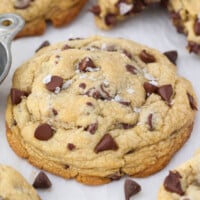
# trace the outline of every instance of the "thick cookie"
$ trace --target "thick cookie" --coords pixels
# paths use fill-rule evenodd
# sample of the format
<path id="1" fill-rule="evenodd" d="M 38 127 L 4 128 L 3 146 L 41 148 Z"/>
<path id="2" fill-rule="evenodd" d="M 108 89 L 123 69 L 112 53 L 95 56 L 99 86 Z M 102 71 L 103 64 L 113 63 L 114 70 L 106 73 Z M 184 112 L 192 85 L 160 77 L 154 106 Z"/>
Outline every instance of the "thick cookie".
<path id="1" fill-rule="evenodd" d="M 62 26 L 71 22 L 76 16 L 80 11 L 87 1 L 88 0 L 31 0 L 0 0 L 0 14 L 7 13 L 15 13 L 23 17 L 26 23 L 24 29 L 16 36 L 18 37 L 35 35 L 39 35 L 43 34 L 46 28 L 46 21 L 51 21 L 54 26 L 57 27 Z"/>
<path id="2" fill-rule="evenodd" d="M 199 200 L 200 194 L 200 178 L 199 180 L 200 174 L 200 154 L 197 154 L 191 159 L 177 168 L 172 171 L 170 171 L 168 176 L 165 179 L 163 185 L 160 190 L 158 195 L 158 199 L 161 200 L 165 199 L 166 200 Z"/>
<path id="3" fill-rule="evenodd" d="M 157 2 L 161 1 L 159 0 L 147 0 L 141 1 L 143 0 L 98 0 L 98 1 L 97 5 L 93 6 L 90 10 L 95 16 L 96 24 L 97 24 L 99 28 L 107 30 L 107 29 L 111 29 L 114 26 L 119 22 L 125 20 L 125 19 L 138 13 L 145 9 L 148 5 Z"/>
<path id="4" fill-rule="evenodd" d="M 7 200 L 40 200 L 40 199 L 33 187 L 27 183 L 27 181 L 16 171 L 8 166 L 0 165 L 0 199 Z"/>
<path id="5" fill-rule="evenodd" d="M 29 160 L 33 165 L 66 178 L 75 178 L 79 181 L 91 185 L 107 183 L 126 174 L 137 177 L 144 177 L 156 172 L 164 167 L 175 153 L 189 137 L 192 130 L 195 112 L 197 108 L 195 95 L 190 83 L 176 74 L 176 67 L 162 54 L 155 50 L 124 39 L 114 39 L 102 37 L 93 37 L 86 39 L 75 39 L 43 48 L 30 60 L 17 69 L 14 75 L 12 88 L 8 100 L 6 114 L 7 135 L 10 145 L 18 155 Z"/>
<path id="6" fill-rule="evenodd" d="M 174 24 L 177 28 L 177 31 L 180 32 L 184 33 L 187 35 L 188 45 L 187 47 L 190 52 L 193 52 L 200 55 L 200 5 L 199 0 L 169 0 L 168 4 L 168 8 L 171 13 L 172 19 Z"/>

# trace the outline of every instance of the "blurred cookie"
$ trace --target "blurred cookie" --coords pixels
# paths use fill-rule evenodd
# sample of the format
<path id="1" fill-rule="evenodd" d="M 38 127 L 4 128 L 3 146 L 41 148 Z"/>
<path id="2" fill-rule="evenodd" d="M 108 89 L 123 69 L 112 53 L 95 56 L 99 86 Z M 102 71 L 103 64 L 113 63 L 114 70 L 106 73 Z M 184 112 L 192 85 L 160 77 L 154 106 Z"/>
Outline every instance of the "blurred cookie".
<path id="1" fill-rule="evenodd" d="M 196 154 L 193 158 L 186 162 L 181 165 L 175 169 L 169 172 L 169 174 L 165 179 L 163 185 L 160 190 L 158 195 L 158 199 L 161 200 L 165 199 L 166 200 L 199 200 L 200 194 L 200 165 L 200 154 Z"/>
<path id="2" fill-rule="evenodd" d="M 32 186 L 15 170 L 10 167 L 2 165 L 0 165 L 0 199 L 7 200 L 41 200 Z"/>
<path id="3" fill-rule="evenodd" d="M 183 1 L 177 0 L 169 0 L 168 3 L 168 8 L 171 13 L 171 18 L 172 16 L 173 23 L 176 27 L 178 32 L 183 33 L 187 36 L 188 44 L 187 49 L 188 47 L 189 52 L 192 52 L 200 55 L 200 4 L 198 0 L 181 0 Z"/>
<path id="4" fill-rule="evenodd" d="M 95 16 L 96 23 L 100 29 L 110 29 L 114 26 L 119 22 L 124 20 L 131 16 L 135 15 L 135 14 L 140 12 L 145 9 L 148 5 L 157 2 L 161 1 L 159 0 L 144 0 L 146 1 L 136 0 L 98 0 L 98 1 L 97 5 L 93 6 L 90 10 Z"/>
<path id="5" fill-rule="evenodd" d="M 29 160 L 33 165 L 66 178 L 75 178 L 82 183 L 94 185 L 106 183 L 119 178 L 126 174 L 137 177 L 144 177 L 156 172 L 164 167 L 175 153 L 189 137 L 192 130 L 195 113 L 197 107 L 195 94 L 190 83 L 177 75 L 176 68 L 166 56 L 155 50 L 125 39 L 116 39 L 101 37 L 92 37 L 85 39 L 78 38 L 45 47 L 39 50 L 35 56 L 18 68 L 14 75 L 12 88 L 8 100 L 6 114 L 7 135 L 10 145 L 18 155 Z"/>
<path id="6" fill-rule="evenodd" d="M 88 0 L 31 0 L 0 0 L 0 14 L 9 13 L 14 13 L 19 15 L 23 17 L 26 23 L 24 29 L 16 36 L 18 37 L 35 35 L 39 35 L 43 34 L 46 28 L 46 21 L 51 21 L 54 27 L 59 27 L 69 23 L 75 18 L 87 1 Z"/>

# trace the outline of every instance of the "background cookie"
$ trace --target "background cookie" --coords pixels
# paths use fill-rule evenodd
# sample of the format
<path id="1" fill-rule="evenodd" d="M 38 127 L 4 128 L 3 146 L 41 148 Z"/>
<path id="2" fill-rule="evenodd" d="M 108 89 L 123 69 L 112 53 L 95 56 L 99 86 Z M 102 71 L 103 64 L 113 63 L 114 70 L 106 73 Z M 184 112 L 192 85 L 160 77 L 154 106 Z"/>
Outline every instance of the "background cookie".
<path id="1" fill-rule="evenodd" d="M 110 29 L 114 27 L 118 22 L 126 19 L 136 13 L 140 12 L 146 8 L 150 4 L 158 2 L 170 11 L 173 23 L 176 27 L 179 33 L 184 33 L 187 37 L 188 43 L 187 47 L 189 51 L 200 55 L 200 15 L 199 17 L 200 9 L 200 5 L 198 0 L 148 0 L 144 1 L 140 0 L 114 0 L 116 1 L 108 0 L 99 0 L 97 5 L 96 5 L 91 8 L 91 12 L 95 15 L 95 21 L 99 28 L 104 29 Z"/>
<path id="2" fill-rule="evenodd" d="M 6 113 L 7 135 L 10 145 L 19 156 L 26 158 L 34 165 L 66 178 L 75 178 L 79 181 L 88 184 L 103 184 L 126 174 L 138 177 L 147 176 L 161 169 L 167 164 L 174 153 L 180 148 L 190 135 L 192 129 L 195 111 L 197 108 L 195 95 L 189 82 L 176 74 L 176 67 L 163 55 L 157 51 L 124 39 L 115 39 L 99 37 L 93 37 L 86 39 L 72 40 L 47 47 L 39 51 L 33 58 L 23 65 L 15 72 L 11 94 L 8 100 Z"/>
<path id="3" fill-rule="evenodd" d="M 200 195 L 200 179 L 199 181 L 200 169 L 199 167 L 200 163 L 200 155 L 198 152 L 198 154 L 188 161 L 172 171 L 170 171 L 168 176 L 166 177 L 162 187 L 161 188 L 158 195 L 158 199 L 161 200 L 165 199 L 166 200 L 179 200 L 177 199 L 186 200 L 198 200 Z"/>
<path id="4" fill-rule="evenodd" d="M 80 11 L 87 1 L 88 0 L 33 0 L 0 0 L 0 14 L 7 13 L 14 13 L 18 14 L 24 18 L 26 23 L 24 29 L 16 36 L 18 37 L 34 35 L 39 35 L 43 34 L 46 28 L 46 21 L 51 21 L 52 23 L 55 27 L 59 27 L 69 23 L 73 20 Z"/>
<path id="5" fill-rule="evenodd" d="M 29 185 L 25 179 L 16 171 L 8 166 L 0 165 L 0 199 L 7 200 L 40 200 L 40 199 L 36 192 L 31 185 Z"/>

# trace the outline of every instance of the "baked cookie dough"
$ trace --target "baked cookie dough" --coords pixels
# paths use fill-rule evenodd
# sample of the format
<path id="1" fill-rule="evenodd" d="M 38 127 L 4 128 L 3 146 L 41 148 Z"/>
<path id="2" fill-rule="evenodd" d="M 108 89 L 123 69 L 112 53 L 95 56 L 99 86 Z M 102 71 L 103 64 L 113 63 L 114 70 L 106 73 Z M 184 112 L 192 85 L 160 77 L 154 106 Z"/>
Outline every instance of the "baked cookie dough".
<path id="1" fill-rule="evenodd" d="M 46 28 L 46 21 L 51 21 L 54 27 L 59 27 L 69 23 L 75 18 L 87 1 L 88 0 L 0 0 L 0 14 L 9 13 L 14 13 L 19 15 L 23 17 L 25 21 L 25 26 L 21 32 L 16 36 L 18 37 L 35 35 L 39 35 L 43 34 Z"/>
<path id="2" fill-rule="evenodd" d="M 15 170 L 10 167 L 2 165 L 0 165 L 0 199 L 5 200 L 40 200 L 40 199 L 33 187 Z"/>
<path id="3" fill-rule="evenodd" d="M 80 38 L 48 46 L 39 50 L 34 57 L 17 69 L 14 75 L 12 88 L 8 99 L 6 113 L 7 138 L 10 145 L 17 154 L 36 166 L 63 177 L 68 178 L 74 178 L 83 183 L 92 185 L 103 184 L 119 178 L 125 174 L 136 177 L 145 177 L 162 169 L 170 160 L 174 154 L 184 143 L 188 138 L 192 130 L 197 104 L 196 96 L 190 83 L 185 79 L 177 75 L 176 66 L 172 64 L 166 56 L 155 50 L 125 39 L 115 39 L 95 36 L 85 39 Z"/>
<path id="4" fill-rule="evenodd" d="M 178 32 L 183 33 L 187 36 L 188 43 L 187 48 L 189 51 L 200 55 L 200 5 L 199 0 L 145 0 L 147 1 L 139 0 L 98 0 L 98 4 L 92 7 L 90 11 L 95 15 L 95 21 L 99 28 L 107 30 L 112 28 L 120 21 L 122 21 L 135 14 L 136 13 L 140 12 L 146 8 L 150 4 L 158 2 L 168 9 L 172 17 L 173 23 L 176 27 Z"/>
<path id="5" fill-rule="evenodd" d="M 200 174 L 200 170 L 199 165 L 200 167 L 200 154 L 196 154 L 193 158 L 181 165 L 177 168 L 169 172 L 169 174 L 165 179 L 163 185 L 160 190 L 158 195 L 158 199 L 161 200 L 165 199 L 166 200 L 199 200 L 200 194 L 200 180 L 199 178 Z"/>
<path id="6" fill-rule="evenodd" d="M 200 5 L 199 0 L 169 0 L 168 3 L 168 8 L 171 13 L 173 24 L 177 27 L 177 31 L 183 33 L 187 36 L 188 43 L 187 47 L 189 51 L 200 55 Z"/>
<path id="7" fill-rule="evenodd" d="M 140 12 L 145 9 L 148 5 L 157 2 L 161 1 L 159 0 L 147 0 L 143 1 L 139 0 L 98 0 L 98 1 L 97 5 L 94 5 L 90 10 L 95 16 L 95 21 L 99 28 L 107 30 L 112 28 L 114 26 L 119 22 L 124 20 L 131 16 L 135 15 L 135 14 Z"/>

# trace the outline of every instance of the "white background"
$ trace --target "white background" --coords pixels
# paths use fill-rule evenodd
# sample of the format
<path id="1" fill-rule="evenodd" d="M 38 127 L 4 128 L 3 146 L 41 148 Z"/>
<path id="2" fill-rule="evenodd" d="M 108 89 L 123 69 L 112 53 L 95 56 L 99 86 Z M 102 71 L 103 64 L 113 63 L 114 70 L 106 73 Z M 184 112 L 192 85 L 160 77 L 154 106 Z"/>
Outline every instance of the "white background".
<path id="1" fill-rule="evenodd" d="M 46 33 L 43 36 L 26 38 L 17 40 L 12 43 L 12 48 L 13 62 L 11 70 L 7 78 L 0 87 L 0 162 L 11 166 L 21 172 L 28 182 L 32 183 L 39 170 L 30 165 L 27 161 L 20 158 L 11 150 L 6 139 L 5 128 L 5 120 L 4 116 L 6 104 L 6 99 L 9 93 L 11 85 L 11 78 L 15 69 L 32 56 L 38 47 L 44 40 L 48 40 L 52 43 L 65 40 L 71 37 L 86 37 L 97 34 L 102 35 L 116 37 L 122 37 L 131 39 L 157 49 L 163 52 L 169 50 L 178 50 L 179 55 L 177 64 L 179 73 L 180 75 L 185 77 L 191 81 L 199 99 L 200 99 L 200 56 L 189 54 L 185 48 L 186 44 L 186 39 L 184 35 L 178 34 L 172 24 L 167 11 L 157 6 L 155 8 L 154 6 L 142 13 L 128 20 L 113 30 L 107 32 L 99 30 L 95 25 L 92 14 L 87 12 L 88 8 L 92 5 L 92 0 L 84 9 L 76 20 L 68 26 L 58 29 L 48 26 Z M 126 177 L 116 182 L 101 186 L 85 186 L 73 180 L 67 180 L 48 174 L 49 177 L 53 184 L 51 189 L 38 192 L 43 200 L 109 200 L 124 200 L 124 181 Z M 131 199 L 144 200 L 155 200 L 157 195 L 158 190 L 169 170 L 190 158 L 194 152 L 200 145 L 200 116 L 198 112 L 191 137 L 181 150 L 175 155 L 167 167 L 166 167 L 160 172 L 147 178 L 139 179 L 135 179 L 142 187 L 142 191 Z"/>

